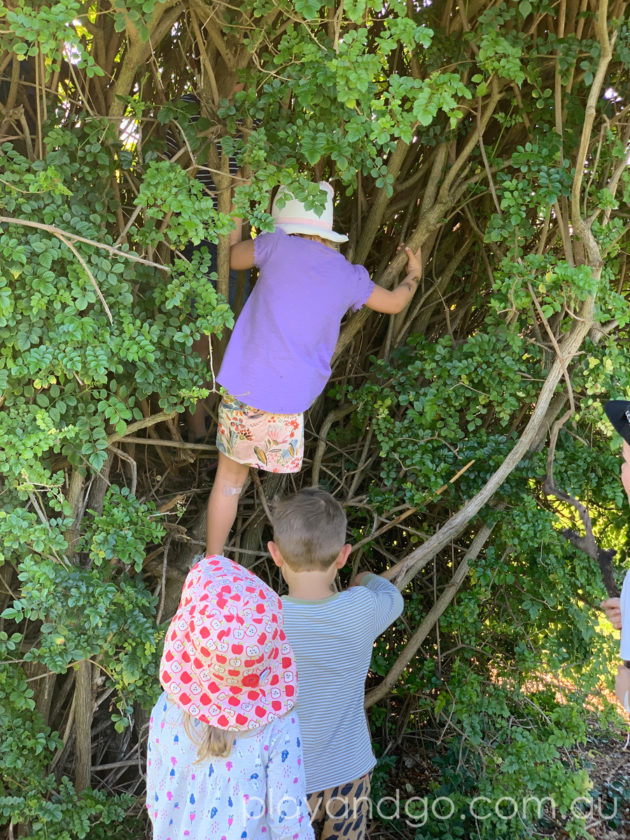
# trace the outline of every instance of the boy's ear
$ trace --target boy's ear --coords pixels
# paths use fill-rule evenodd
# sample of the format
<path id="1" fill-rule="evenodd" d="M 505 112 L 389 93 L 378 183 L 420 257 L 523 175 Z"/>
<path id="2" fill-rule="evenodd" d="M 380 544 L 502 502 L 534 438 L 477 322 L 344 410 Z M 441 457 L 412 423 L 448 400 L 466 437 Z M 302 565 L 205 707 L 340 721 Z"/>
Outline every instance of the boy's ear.
<path id="1" fill-rule="evenodd" d="M 284 560 L 276 543 L 272 541 L 267 542 L 267 547 L 275 565 L 281 568 L 284 566 Z"/>
<path id="2" fill-rule="evenodd" d="M 344 567 L 347 561 L 351 551 L 353 547 L 349 544 L 345 544 L 340 551 L 334 564 L 337 569 L 340 569 Z"/>

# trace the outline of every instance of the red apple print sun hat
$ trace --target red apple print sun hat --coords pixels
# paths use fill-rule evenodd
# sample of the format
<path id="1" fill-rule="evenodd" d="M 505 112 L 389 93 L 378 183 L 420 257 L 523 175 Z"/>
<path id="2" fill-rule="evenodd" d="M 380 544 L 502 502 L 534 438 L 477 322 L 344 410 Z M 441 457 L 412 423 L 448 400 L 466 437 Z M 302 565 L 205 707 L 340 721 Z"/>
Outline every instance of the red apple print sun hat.
<path id="1" fill-rule="evenodd" d="M 297 698 L 297 673 L 294 656 L 283 630 L 282 604 L 278 595 L 254 574 L 234 562 L 218 555 L 202 558 L 191 570 L 185 581 L 179 606 L 167 632 L 160 667 L 160 680 L 165 690 L 182 709 L 205 724 L 236 731 L 258 728 L 285 714 L 294 706 Z"/>

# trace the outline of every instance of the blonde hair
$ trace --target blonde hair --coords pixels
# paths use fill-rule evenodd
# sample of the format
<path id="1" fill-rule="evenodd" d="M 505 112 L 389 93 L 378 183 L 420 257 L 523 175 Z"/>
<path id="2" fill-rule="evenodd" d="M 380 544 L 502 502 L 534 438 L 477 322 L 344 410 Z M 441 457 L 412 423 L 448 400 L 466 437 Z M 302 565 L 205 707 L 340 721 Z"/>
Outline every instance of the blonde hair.
<path id="1" fill-rule="evenodd" d="M 293 496 L 278 499 L 274 501 L 272 512 L 272 522 L 274 534 L 274 541 L 288 566 L 295 571 L 328 570 L 337 558 L 346 540 L 346 516 L 339 502 L 321 488 L 313 487 L 303 489 Z"/>
<path id="2" fill-rule="evenodd" d="M 229 757 L 234 743 L 236 732 L 197 722 L 194 726 L 196 719 L 187 712 L 183 712 L 183 723 L 186 734 L 198 747 L 196 764 L 213 757 Z"/>
<path id="3" fill-rule="evenodd" d="M 299 233 L 291 234 L 289 235 L 293 236 L 298 236 L 309 240 L 318 242 L 334 250 L 338 250 L 337 244 L 330 240 L 315 234 Z"/>

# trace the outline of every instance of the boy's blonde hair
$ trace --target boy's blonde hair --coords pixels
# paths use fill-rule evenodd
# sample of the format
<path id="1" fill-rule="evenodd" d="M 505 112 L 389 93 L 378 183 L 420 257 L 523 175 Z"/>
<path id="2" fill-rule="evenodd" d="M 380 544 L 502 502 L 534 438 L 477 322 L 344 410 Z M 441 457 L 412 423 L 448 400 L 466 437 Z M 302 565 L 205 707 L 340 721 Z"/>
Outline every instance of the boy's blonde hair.
<path id="1" fill-rule="evenodd" d="M 212 757 L 228 757 L 232 749 L 235 737 L 235 732 L 202 723 L 196 726 L 193 724 L 194 718 L 187 712 L 183 712 L 183 719 L 184 730 L 191 741 L 198 746 L 196 764 Z"/>
<path id="2" fill-rule="evenodd" d="M 274 500 L 272 512 L 272 522 L 274 533 L 274 541 L 288 566 L 295 571 L 327 570 L 335 561 L 346 540 L 346 515 L 338 501 L 325 491 L 316 487 L 302 489 L 295 495 Z"/>

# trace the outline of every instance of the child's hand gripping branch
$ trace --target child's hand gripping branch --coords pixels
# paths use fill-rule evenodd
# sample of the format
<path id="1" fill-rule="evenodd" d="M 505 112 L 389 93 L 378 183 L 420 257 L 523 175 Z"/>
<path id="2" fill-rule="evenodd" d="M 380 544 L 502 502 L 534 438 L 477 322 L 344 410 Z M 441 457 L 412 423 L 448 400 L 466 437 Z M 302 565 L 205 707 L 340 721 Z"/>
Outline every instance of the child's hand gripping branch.
<path id="1" fill-rule="evenodd" d="M 621 599 L 618 597 L 613 597 L 602 601 L 600 605 L 606 613 L 606 616 L 616 630 L 622 630 Z"/>
<path id="2" fill-rule="evenodd" d="M 234 327 L 217 380 L 227 393 L 219 407 L 217 436 L 218 468 L 208 504 L 207 529 L 207 553 L 220 555 L 237 514 L 238 500 L 250 467 L 277 473 L 293 473 L 301 470 L 304 442 L 304 413 L 326 386 L 342 319 L 348 310 L 358 310 L 364 305 L 375 311 L 392 314 L 400 312 L 411 300 L 422 272 L 421 254 L 406 248 L 407 266 L 404 280 L 393 290 L 376 286 L 364 266 L 352 264 L 332 246 L 349 240 L 347 236 L 333 230 L 333 188 L 322 181 L 319 188 L 325 193 L 325 210 L 320 214 L 308 209 L 286 187 L 279 190 L 271 210 L 277 230 L 231 246 L 230 267 L 239 270 L 258 266 L 260 276 Z"/>
<path id="3" fill-rule="evenodd" d="M 414 253 L 409 247 L 405 246 L 407 261 L 406 275 L 398 286 L 392 290 L 388 290 L 376 284 L 372 293 L 366 302 L 366 306 L 375 311 L 388 314 L 396 314 L 402 311 L 408 304 L 415 293 L 422 274 L 422 266 L 421 247 Z"/>

